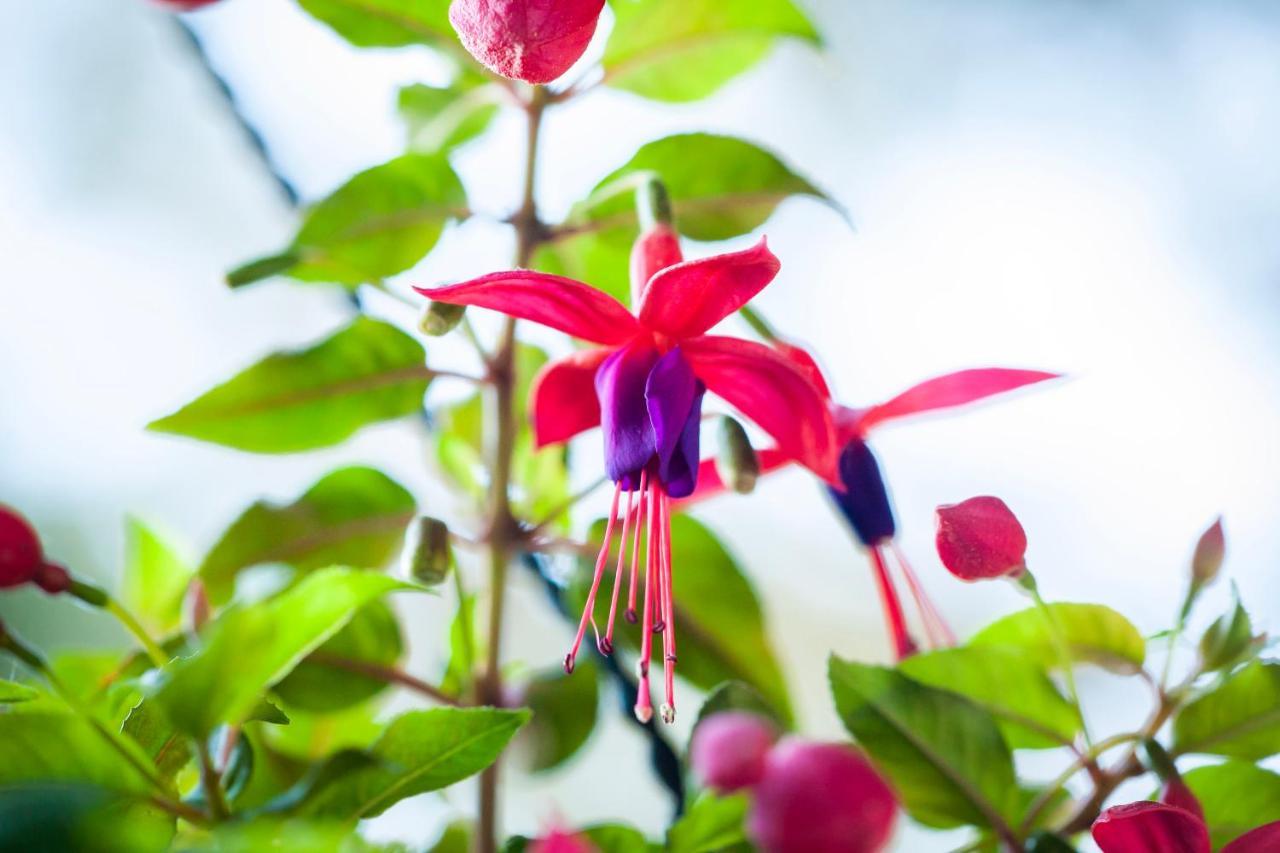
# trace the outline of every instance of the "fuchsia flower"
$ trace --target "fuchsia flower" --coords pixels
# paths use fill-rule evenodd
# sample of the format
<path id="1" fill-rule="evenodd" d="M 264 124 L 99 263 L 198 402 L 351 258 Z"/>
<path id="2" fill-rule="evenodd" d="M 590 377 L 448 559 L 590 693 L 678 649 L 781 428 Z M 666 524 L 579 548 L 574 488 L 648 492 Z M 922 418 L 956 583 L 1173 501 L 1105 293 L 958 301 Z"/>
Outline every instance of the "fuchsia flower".
<path id="1" fill-rule="evenodd" d="M 990 496 L 979 496 L 951 505 L 941 505 L 936 508 L 936 547 L 943 565 L 959 579 L 967 581 L 1005 577 L 1015 577 L 1025 571 L 1026 534 L 1017 518 L 1001 499 Z"/>
<path id="2" fill-rule="evenodd" d="M 465 47 L 474 58 L 497 74 L 535 84 L 547 83 L 559 77 L 582 56 L 593 36 L 605 0 L 453 0 L 449 9 L 449 18 Z"/>
<path id="3" fill-rule="evenodd" d="M 804 349 L 779 341 L 775 346 L 805 372 L 826 398 L 834 420 L 839 448 L 839 484 L 829 489 L 831 497 L 870 556 L 880 598 L 898 659 L 911 655 L 918 647 L 908 631 L 905 616 L 887 564 L 891 554 L 903 573 L 932 645 L 953 645 L 953 635 L 925 593 L 913 570 L 893 541 L 897 529 L 891 503 L 877 460 L 866 441 L 875 428 L 906 417 L 960 406 L 1060 376 L 1044 371 L 996 368 L 962 370 L 923 381 L 883 403 L 857 410 L 835 403 L 816 361 Z M 703 461 L 696 498 L 702 498 L 724 489 L 712 459 Z M 794 461 L 785 448 L 768 448 L 758 452 L 762 474 Z"/>
<path id="4" fill-rule="evenodd" d="M 699 477 L 699 428 L 703 391 L 712 391 L 754 421 L 777 442 L 779 449 L 830 482 L 837 482 L 833 419 L 810 376 L 768 346 L 744 340 L 705 334 L 712 326 L 744 305 L 773 279 L 781 266 L 763 239 L 751 249 L 684 262 L 671 227 L 658 223 L 643 235 L 633 250 L 632 268 L 635 314 L 606 293 L 577 280 L 526 270 L 503 271 L 451 286 L 417 289 L 435 301 L 493 309 L 601 345 L 549 363 L 535 380 L 530 404 L 537 446 L 563 442 L 595 425 L 603 426 L 606 472 L 616 485 L 591 589 L 565 668 L 571 672 L 593 610 L 616 528 L 621 494 L 627 493 L 606 634 L 596 641 L 601 654 L 611 653 L 623 564 L 630 552 L 627 621 L 636 621 L 636 588 L 642 525 L 647 525 L 637 716 L 644 722 L 652 717 L 648 671 L 654 633 L 662 632 L 666 701 L 661 711 L 667 722 L 674 718 L 673 672 L 676 658 L 670 529 L 671 500 L 692 494 Z"/>
<path id="5" fill-rule="evenodd" d="M 0 504 L 0 589 L 21 587 L 32 582 L 50 594 L 65 592 L 70 582 L 70 576 L 64 568 L 45 559 L 41 542 L 32 526 L 17 512 Z"/>
<path id="6" fill-rule="evenodd" d="M 552 828 L 538 839 L 529 844 L 527 853 L 596 853 L 596 847 L 582 836 L 560 828 Z"/>
<path id="7" fill-rule="evenodd" d="M 1144 801 L 1115 806 L 1104 811 L 1092 827 L 1092 837 L 1104 853 L 1212 853 L 1213 849 L 1204 817 L 1178 806 L 1160 802 Z M 1222 848 L 1222 853 L 1273 853 L 1280 848 L 1280 820 L 1257 828 L 1235 839 Z"/>
<path id="8" fill-rule="evenodd" d="M 765 718 L 753 713 L 737 711 L 725 711 L 711 716 L 696 727 L 689 749 L 690 765 L 707 786 L 721 793 L 733 792 L 756 785 L 764 776 L 767 757 L 777 737 L 777 731 Z"/>

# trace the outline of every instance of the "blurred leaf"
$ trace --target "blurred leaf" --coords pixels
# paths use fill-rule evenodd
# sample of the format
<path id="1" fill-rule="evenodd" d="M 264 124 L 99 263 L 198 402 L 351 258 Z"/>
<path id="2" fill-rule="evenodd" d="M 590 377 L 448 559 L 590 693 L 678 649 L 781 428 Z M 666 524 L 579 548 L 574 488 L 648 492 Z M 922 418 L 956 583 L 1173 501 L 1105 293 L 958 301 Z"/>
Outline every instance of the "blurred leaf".
<path id="1" fill-rule="evenodd" d="M 991 827 L 994 818 L 1015 819 L 1019 801 L 1011 754 L 1000 733 L 994 718 L 976 704 L 954 693 L 922 685 L 893 670 L 844 661 L 832 656 L 829 663 L 831 687 L 840 718 L 878 767 L 887 776 L 913 818 L 928 826 L 942 828 L 968 824 Z"/>
<path id="2" fill-rule="evenodd" d="M 127 739 L 118 737 L 118 746 L 134 755 L 134 764 L 125 759 L 90 722 L 74 714 L 44 711 L 21 713 L 0 713 L 0 786 L 52 782 L 83 783 L 114 791 L 144 794 L 152 792 L 151 784 L 138 768 L 150 765 L 148 757 Z"/>
<path id="3" fill-rule="evenodd" d="M 297 783 L 274 798 L 260 809 L 260 813 L 291 813 L 297 811 L 327 788 L 349 775 L 378 765 L 378 760 L 364 750 L 345 749 L 333 754 L 317 765 L 313 766 Z"/>
<path id="4" fill-rule="evenodd" d="M 360 467 L 338 469 L 324 476 L 294 502 L 282 505 L 260 500 L 247 510 L 228 528 L 203 561 L 199 571 L 212 602 L 221 605 L 233 595 L 236 579 L 243 570 L 259 564 L 284 563 L 304 573 L 335 564 L 368 569 L 383 568 L 400 550 L 405 530 L 416 512 L 414 497 L 398 483 L 375 469 Z"/>
<path id="5" fill-rule="evenodd" d="M 397 47 L 418 44 L 447 47 L 457 40 L 447 16 L 448 3 L 443 0 L 298 0 L 300 6 L 314 17 L 325 23 L 357 47 Z"/>
<path id="6" fill-rule="evenodd" d="M 379 845 L 364 840 L 348 822 L 312 822 L 266 818 L 247 822 L 226 823 L 218 826 L 211 837 L 198 848 L 203 853 L 259 853 L 266 850 L 288 851 L 288 853 L 379 853 L 383 851 L 401 853 L 406 849 L 400 845 Z"/>
<path id="7" fill-rule="evenodd" d="M 368 702 L 338 711 L 320 714 L 289 708 L 291 721 L 289 726 L 265 728 L 261 734 L 273 752 L 290 759 L 311 764 L 344 749 L 366 750 L 381 735 L 382 725 L 378 722 L 379 702 Z"/>
<path id="8" fill-rule="evenodd" d="M 36 699 L 41 695 L 39 691 L 27 685 L 7 680 L 0 680 L 0 704 L 12 704 L 26 702 Z"/>
<path id="9" fill-rule="evenodd" d="M 1182 708 L 1173 720 L 1173 749 L 1178 753 L 1206 753 L 1250 760 L 1259 760 L 1280 752 L 1280 664 L 1255 661 L 1226 679 L 1219 685 Z"/>
<path id="10" fill-rule="evenodd" d="M 100 787 L 78 784 L 40 783 L 0 789 L 0 850 L 27 853 L 50 851 L 92 851 L 96 853 L 149 853 L 168 849 L 174 833 L 173 818 L 156 809 L 129 799 L 123 799 Z"/>
<path id="11" fill-rule="evenodd" d="M 193 755 L 189 738 L 176 732 L 163 712 L 150 699 L 143 699 L 131 711 L 122 726 L 122 733 L 136 742 L 155 766 L 162 780 L 171 783 L 176 775 L 185 767 Z"/>
<path id="12" fill-rule="evenodd" d="M 482 134 L 497 114 L 505 93 L 500 85 L 486 82 L 480 74 L 465 74 L 447 88 L 415 84 L 400 88 L 397 108 L 409 127 L 409 145 L 412 150 L 428 153 L 451 150 Z"/>
<path id="13" fill-rule="evenodd" d="M 571 676 L 558 669 L 544 673 L 530 680 L 525 687 L 521 703 L 534 713 L 522 737 L 531 747 L 531 769 L 536 772 L 551 769 L 564 763 L 584 745 L 595 727 L 598 707 L 598 674 L 593 663 L 584 660 Z"/>
<path id="14" fill-rule="evenodd" d="M 1011 748 L 1053 748 L 1071 744 L 1080 728 L 1080 720 L 1074 708 L 1062 695 L 1040 667 L 1019 649 L 1000 646 L 972 646 L 941 650 L 910 656 L 897 665 L 900 671 L 917 682 L 963 695 L 992 713 Z"/>
<path id="15" fill-rule="evenodd" d="M 674 102 L 691 101 L 706 97 L 762 59 L 779 37 L 793 37 L 817 44 L 821 42 L 812 25 L 790 0 L 754 0 L 748 3 L 727 3 L 722 0 L 613 0 L 616 23 L 606 46 L 603 61 L 606 84 L 653 99 Z"/>
<path id="16" fill-rule="evenodd" d="M 785 681 L 767 637 L 763 614 L 752 587 L 724 546 L 708 528 L 687 515 L 675 514 L 670 522 L 673 560 L 673 587 L 679 655 L 678 675 L 701 688 L 710 689 L 728 680 L 740 680 L 759 692 L 778 716 L 790 724 L 791 708 Z M 579 607 L 585 600 L 594 567 L 594 558 L 579 558 L 575 603 Z M 617 558 L 616 541 L 596 601 L 606 614 L 612 591 L 613 571 Z M 615 636 L 633 650 L 638 648 L 637 627 L 626 624 L 619 611 L 619 626 Z M 599 519 L 591 528 L 589 540 L 598 544 L 603 537 L 604 521 Z M 654 643 L 655 652 L 661 656 L 661 643 Z"/>
<path id="17" fill-rule="evenodd" d="M 1077 853 L 1076 848 L 1059 836 L 1048 832 L 1036 832 L 1028 839 L 1024 853 Z"/>
<path id="18" fill-rule="evenodd" d="M 787 729 L 787 723 L 778 716 L 776 712 L 764 699 L 760 694 L 748 685 L 737 681 L 728 681 L 717 686 L 710 691 L 699 711 L 694 728 L 711 715 L 726 711 L 743 711 L 757 714 L 773 722 L 781 730 Z"/>
<path id="19" fill-rule="evenodd" d="M 278 275 L 284 274 L 301 262 L 301 256 L 296 250 L 289 250 L 284 252 L 251 260 L 229 271 L 226 275 L 226 283 L 233 288 L 245 286 Z"/>
<path id="20" fill-rule="evenodd" d="M 267 601 L 227 609 L 210 627 L 205 647 L 190 657 L 177 659 L 161 670 L 161 680 L 152 695 L 177 729 L 194 736 L 206 736 L 219 723 L 239 724 L 254 710 L 264 690 L 290 673 L 299 662 L 342 628 L 357 610 L 389 592 L 414 587 L 381 574 L 342 568 L 331 568 L 315 572 L 296 585 Z"/>
<path id="21" fill-rule="evenodd" d="M 274 687 L 274 692 L 292 706 L 306 711 L 327 712 L 341 709 L 363 702 L 388 687 L 387 681 L 356 673 L 332 662 L 335 658 L 384 666 L 395 666 L 404 652 L 398 620 L 389 605 L 381 601 L 374 601 L 360 609 L 343 628 L 298 665 L 293 671 Z"/>
<path id="22" fill-rule="evenodd" d="M 1265 637 L 1254 638 L 1251 620 L 1241 604 L 1237 593 L 1234 598 L 1232 610 L 1215 620 L 1204 633 L 1199 643 L 1199 650 L 1202 669 L 1207 672 L 1229 669 L 1256 656 L 1265 644 Z"/>
<path id="23" fill-rule="evenodd" d="M 713 853 L 746 844 L 744 824 L 749 800 L 745 795 L 718 797 L 708 792 L 703 794 L 692 803 L 685 815 L 675 822 L 668 831 L 666 850 L 670 853 Z"/>
<path id="24" fill-rule="evenodd" d="M 476 660 L 481 653 L 480 639 L 476 632 L 475 614 L 477 601 L 475 595 L 465 595 L 460 602 L 451 625 L 449 638 L 450 656 L 445 673 L 441 681 L 441 689 L 450 695 L 463 696 L 470 688 Z"/>
<path id="25" fill-rule="evenodd" d="M 364 426 L 420 412 L 431 374 L 424 364 L 425 351 L 415 339 L 390 324 L 362 317 L 343 330 L 308 349 L 272 354 L 175 412 L 148 425 L 149 430 L 181 435 L 253 452 L 284 453 L 309 450 L 341 443 Z"/>
<path id="26" fill-rule="evenodd" d="M 370 752 L 381 763 L 347 775 L 327 788 L 306 809 L 310 814 L 347 820 L 374 817 L 405 798 L 448 786 L 478 772 L 494 762 L 515 733 L 529 718 L 528 712 L 482 708 L 440 708 L 431 710 L 407 712 L 390 723 Z"/>
<path id="27" fill-rule="evenodd" d="M 131 517 L 126 520 L 126 548 L 123 583 L 123 599 L 133 612 L 152 632 L 165 635 L 177 628 L 180 621 L 183 597 L 194 570 L 141 520 Z"/>
<path id="28" fill-rule="evenodd" d="M 638 232 L 634 198 L 630 185 L 639 174 L 656 173 L 667 187 L 674 207 L 677 228 L 684 236 L 701 241 L 720 241 L 747 234 L 763 224 L 783 201 L 794 196 L 809 196 L 831 203 L 829 196 L 794 172 L 773 153 L 742 139 L 702 133 L 672 135 L 643 145 L 629 161 L 602 180 L 587 199 L 574 206 L 566 222 L 569 233 L 544 246 L 537 257 L 537 268 L 584 280 L 626 302 L 629 298 L 629 252 Z"/>
<path id="29" fill-rule="evenodd" d="M 1133 674 L 1140 670 L 1145 659 L 1145 643 L 1141 634 L 1124 616 L 1105 605 L 1057 602 L 1046 605 L 1052 610 L 1076 663 L 1093 663 L 1120 674 Z M 1004 645 L 1016 647 L 1045 668 L 1057 668 L 1060 661 L 1044 615 L 1038 608 L 1032 607 L 999 619 L 985 627 L 969 640 L 968 646 Z"/>
<path id="30" fill-rule="evenodd" d="M 532 435 L 526 432 L 520 435 L 513 454 L 513 478 L 516 486 L 513 504 L 518 517 L 536 521 L 540 521 L 567 504 L 571 495 L 567 450 L 564 446 L 550 446 L 535 451 Z M 567 523 L 569 518 L 565 515 L 560 521 Z"/>
<path id="31" fill-rule="evenodd" d="M 1220 765 L 1197 767 L 1183 774 L 1183 778 L 1203 807 L 1214 849 L 1218 849 L 1251 829 L 1280 819 L 1280 775 L 1244 761 L 1229 761 Z"/>
<path id="32" fill-rule="evenodd" d="M 471 853 L 471 838 L 472 834 L 471 825 L 465 821 L 455 821 L 447 826 L 438 841 L 429 849 L 428 853 Z"/>
<path id="33" fill-rule="evenodd" d="M 641 832 L 628 825 L 612 824 L 597 824 L 583 828 L 581 832 L 596 848 L 601 853 L 650 853 L 657 848 L 649 843 Z"/>

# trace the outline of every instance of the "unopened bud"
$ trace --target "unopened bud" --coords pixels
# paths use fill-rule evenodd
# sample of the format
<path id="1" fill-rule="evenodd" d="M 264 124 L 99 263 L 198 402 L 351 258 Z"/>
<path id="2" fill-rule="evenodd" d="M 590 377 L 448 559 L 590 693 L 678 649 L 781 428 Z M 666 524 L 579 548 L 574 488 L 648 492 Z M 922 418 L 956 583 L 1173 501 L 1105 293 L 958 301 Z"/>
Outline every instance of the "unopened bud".
<path id="1" fill-rule="evenodd" d="M 500 75 L 534 84 L 548 83 L 562 75 L 582 56 L 594 34 L 605 0 L 558 0 L 553 4 L 531 0 L 453 0 L 449 7 L 448 17 L 467 51 L 483 65 Z"/>
<path id="2" fill-rule="evenodd" d="M 990 496 L 978 496 L 953 505 L 943 505 L 936 508 L 936 547 L 943 565 L 955 576 L 966 581 L 1007 577 L 1015 578 L 1025 570 L 1026 535 L 1018 519 L 1001 499 Z"/>
<path id="3" fill-rule="evenodd" d="M 195 577 L 190 581 L 183 603 L 183 607 L 187 622 L 193 634 L 199 634 L 208 622 L 211 616 L 211 609 L 206 586 L 200 577 Z"/>
<path id="4" fill-rule="evenodd" d="M 419 328 L 425 335 L 436 337 L 445 335 L 457 326 L 465 316 L 466 306 L 436 301 L 432 301 L 424 312 L 419 322 Z"/>
<path id="5" fill-rule="evenodd" d="M 709 716 L 697 724 L 692 736 L 689 753 L 690 765 L 705 785 L 721 793 L 730 793 L 756 785 L 764 775 L 766 758 L 778 735 L 775 726 L 766 719 L 756 714 L 743 711 L 723 711 Z"/>
<path id="6" fill-rule="evenodd" d="M 748 494 L 753 490 L 760 473 L 759 459 L 742 425 L 734 417 L 722 416 L 719 425 L 719 448 L 716 460 L 716 468 L 722 481 L 726 487 L 741 494 Z"/>
<path id="7" fill-rule="evenodd" d="M 1225 539 L 1220 516 L 1201 536 L 1196 546 L 1191 563 L 1192 581 L 1195 586 L 1202 587 L 1212 582 L 1219 573 L 1225 557 Z"/>
<path id="8" fill-rule="evenodd" d="M 412 552 L 411 565 L 411 574 L 414 580 L 426 586 L 433 586 L 442 582 L 447 578 L 453 559 L 449 530 L 446 524 L 438 519 L 424 516 L 418 520 L 416 543 Z"/>

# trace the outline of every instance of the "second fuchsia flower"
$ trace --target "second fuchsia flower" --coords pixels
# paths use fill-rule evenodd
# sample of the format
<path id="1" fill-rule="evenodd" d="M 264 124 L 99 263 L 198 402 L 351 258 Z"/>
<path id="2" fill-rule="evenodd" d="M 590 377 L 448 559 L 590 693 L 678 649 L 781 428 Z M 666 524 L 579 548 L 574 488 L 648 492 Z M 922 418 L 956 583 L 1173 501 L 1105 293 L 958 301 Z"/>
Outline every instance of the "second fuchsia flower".
<path id="1" fill-rule="evenodd" d="M 500 75 L 534 84 L 547 83 L 559 77 L 582 56 L 593 37 L 605 0 L 453 0 L 449 8 L 449 18 L 467 51 L 481 63 Z"/>
<path id="2" fill-rule="evenodd" d="M 540 446 L 563 442 L 590 428 L 603 427 L 606 472 L 616 485 L 590 592 L 565 668 L 571 672 L 593 610 L 617 528 L 621 529 L 607 629 L 596 645 L 603 654 L 611 653 L 624 564 L 630 556 L 627 620 L 643 622 L 636 715 L 646 722 L 652 715 L 648 669 L 654 633 L 662 633 L 665 685 L 664 720 L 675 718 L 673 675 L 676 656 L 670 528 L 671 499 L 692 495 L 699 478 L 699 430 L 703 392 L 711 390 L 770 434 L 780 449 L 830 483 L 838 483 L 833 422 L 823 396 L 808 374 L 770 347 L 746 340 L 706 334 L 716 323 L 738 310 L 774 279 L 781 265 L 763 239 L 751 249 L 683 262 L 675 232 L 660 222 L 642 236 L 633 250 L 632 269 L 635 315 L 612 297 L 586 283 L 530 270 L 499 272 L 456 285 L 417 290 L 435 301 L 486 308 L 538 323 L 599 345 L 549 363 L 535 380 L 531 408 L 536 443 Z M 636 611 L 642 527 L 647 529 L 643 605 Z"/>
<path id="3" fill-rule="evenodd" d="M 943 564 L 954 576 L 966 581 L 1018 576 L 1025 571 L 1026 534 L 1018 519 L 1000 498 L 980 495 L 952 505 L 943 505 L 936 508 L 936 548 Z"/>

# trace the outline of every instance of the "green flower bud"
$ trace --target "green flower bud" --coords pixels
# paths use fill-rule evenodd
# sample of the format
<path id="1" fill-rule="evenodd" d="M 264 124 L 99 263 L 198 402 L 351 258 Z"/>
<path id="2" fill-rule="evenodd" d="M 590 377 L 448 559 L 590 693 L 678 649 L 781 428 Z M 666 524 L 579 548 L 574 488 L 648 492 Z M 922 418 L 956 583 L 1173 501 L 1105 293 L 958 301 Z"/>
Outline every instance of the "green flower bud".
<path id="1" fill-rule="evenodd" d="M 720 419 L 719 430 L 719 451 L 716 459 L 717 471 L 726 487 L 741 494 L 748 494 L 753 490 L 760 471 L 759 460 L 742 425 L 733 417 L 725 416 Z"/>
<path id="2" fill-rule="evenodd" d="M 419 329 L 428 336 L 437 337 L 445 335 L 457 326 L 465 316 L 466 306 L 434 301 L 429 304 L 419 322 Z"/>
<path id="3" fill-rule="evenodd" d="M 411 575 L 415 581 L 427 586 L 437 585 L 446 579 L 453 561 L 449 530 L 446 524 L 438 519 L 424 516 L 418 520 L 417 531 L 417 540 L 413 550 L 410 567 Z"/>

